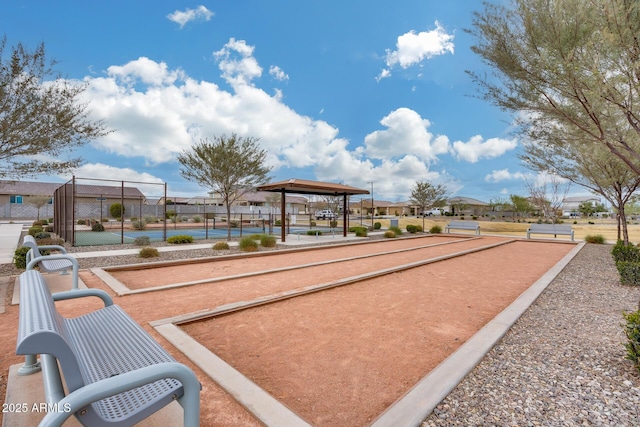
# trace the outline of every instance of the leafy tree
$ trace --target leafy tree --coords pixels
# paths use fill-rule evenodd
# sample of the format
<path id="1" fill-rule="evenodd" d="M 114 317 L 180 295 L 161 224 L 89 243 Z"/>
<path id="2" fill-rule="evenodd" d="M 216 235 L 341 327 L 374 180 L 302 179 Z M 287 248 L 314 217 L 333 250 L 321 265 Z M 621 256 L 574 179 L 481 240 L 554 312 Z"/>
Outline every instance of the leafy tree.
<path id="1" fill-rule="evenodd" d="M 419 211 L 423 216 L 423 230 L 424 228 L 424 212 L 433 208 L 445 206 L 448 195 L 448 192 L 445 186 L 441 184 L 433 184 L 427 181 L 418 181 L 411 189 L 410 198 L 410 202 L 414 205 L 418 207 Z"/>
<path id="2" fill-rule="evenodd" d="M 47 60 L 44 44 L 40 44 L 35 50 L 31 51 L 21 44 L 10 49 L 6 49 L 6 36 L 0 40 L 0 178 L 25 176 L 67 172 L 80 164 L 80 159 L 61 160 L 61 156 L 90 141 L 108 133 L 103 122 L 89 120 L 89 112 L 87 105 L 79 102 L 78 98 L 87 89 L 85 84 L 72 83 L 62 78 L 51 70 L 56 63 Z M 50 160 L 45 160 L 42 155 L 50 156 Z"/>
<path id="3" fill-rule="evenodd" d="M 482 98 L 518 116 L 518 131 L 534 140 L 547 139 L 547 134 L 562 131 L 578 137 L 570 141 L 566 139 L 549 139 L 558 144 L 572 143 L 606 148 L 636 173 L 640 174 L 640 70 L 638 66 L 640 55 L 640 2 L 631 0 L 511 0 L 497 4 L 485 3 L 485 10 L 474 14 L 473 27 L 469 32 L 478 40 L 472 48 L 493 71 L 488 74 L 468 72 L 479 86 Z"/>
<path id="4" fill-rule="evenodd" d="M 522 158 L 529 168 L 543 172 L 549 171 L 604 197 L 618 213 L 618 239 L 628 243 L 628 235 L 625 206 L 631 199 L 634 193 L 640 186 L 640 176 L 630 169 L 626 163 L 611 154 L 607 148 L 603 146 L 585 144 L 565 143 L 560 143 L 556 141 L 573 137 L 570 133 L 559 132 L 548 136 L 558 139 L 548 144 L 548 139 L 525 143 Z"/>
<path id="5" fill-rule="evenodd" d="M 498 199 L 491 199 L 489 203 L 489 209 L 493 212 L 500 212 L 501 217 L 502 216 L 504 212 L 513 209 L 513 207 L 511 203 L 507 200 L 501 197 L 496 198 Z"/>
<path id="6" fill-rule="evenodd" d="M 530 212 L 534 210 L 534 208 L 528 199 L 525 197 L 517 195 L 510 195 L 511 206 L 514 210 L 518 216 L 526 217 Z"/>
<path id="7" fill-rule="evenodd" d="M 578 213 L 579 211 L 582 216 L 588 217 L 592 215 L 595 211 L 595 207 L 593 205 L 590 201 L 586 201 L 581 203 L 580 203 L 578 207 Z"/>
<path id="8" fill-rule="evenodd" d="M 125 207 L 120 203 L 114 203 L 109 207 L 110 215 L 113 217 L 122 221 L 124 221 L 124 219 Z"/>
<path id="9" fill-rule="evenodd" d="M 185 179 L 195 182 L 220 194 L 226 207 L 227 219 L 231 219 L 231 205 L 248 191 L 252 191 L 255 187 L 267 182 L 271 168 L 264 165 L 268 153 L 261 149 L 257 143 L 259 139 L 251 137 L 239 137 L 234 133 L 229 137 L 224 135 L 216 136 L 211 139 L 206 138 L 193 145 L 190 150 L 186 150 L 178 155 L 178 160 L 181 164 L 180 173 Z M 231 231 L 229 227 L 227 238 L 231 240 Z"/>

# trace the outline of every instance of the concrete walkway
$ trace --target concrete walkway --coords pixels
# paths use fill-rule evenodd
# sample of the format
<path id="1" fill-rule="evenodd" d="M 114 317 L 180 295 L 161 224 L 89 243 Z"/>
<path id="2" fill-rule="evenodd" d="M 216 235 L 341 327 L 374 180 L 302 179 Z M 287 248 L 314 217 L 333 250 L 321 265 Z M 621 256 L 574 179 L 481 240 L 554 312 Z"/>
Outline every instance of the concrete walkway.
<path id="1" fill-rule="evenodd" d="M 2 223 L 0 226 L 0 263 L 3 264 L 12 263 L 13 259 L 14 253 L 19 244 L 19 241 L 23 227 L 23 224 Z"/>

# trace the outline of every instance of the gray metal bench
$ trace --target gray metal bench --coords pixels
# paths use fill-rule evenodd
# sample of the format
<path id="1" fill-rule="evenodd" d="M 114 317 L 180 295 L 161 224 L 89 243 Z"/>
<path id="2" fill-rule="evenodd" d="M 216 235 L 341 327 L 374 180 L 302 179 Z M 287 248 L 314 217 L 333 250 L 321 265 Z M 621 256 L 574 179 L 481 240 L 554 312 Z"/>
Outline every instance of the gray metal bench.
<path id="1" fill-rule="evenodd" d="M 555 238 L 558 235 L 568 235 L 571 237 L 571 241 L 574 241 L 574 231 L 570 225 L 554 224 L 531 224 L 527 231 L 527 238 L 529 239 L 531 234 L 543 234 L 554 235 Z"/>
<path id="2" fill-rule="evenodd" d="M 450 221 L 445 227 L 445 232 L 450 233 L 450 229 L 469 230 L 474 231 L 476 235 L 480 235 L 480 227 L 478 222 L 474 221 Z"/>
<path id="3" fill-rule="evenodd" d="M 31 248 L 26 256 L 27 266 L 27 270 L 30 270 L 37 266 L 43 271 L 50 272 L 60 271 L 60 274 L 68 274 L 68 270 L 72 269 L 72 289 L 78 289 L 78 275 L 79 265 L 76 259 L 67 253 L 64 247 L 57 245 L 44 245 L 38 246 L 36 239 L 30 235 L 26 235 L 23 240 L 23 246 Z M 56 250 L 62 252 L 58 254 L 43 255 L 39 250 Z"/>
<path id="4" fill-rule="evenodd" d="M 118 306 L 113 304 L 110 296 L 100 289 L 81 289 L 51 294 L 42 275 L 33 269 L 20 275 L 19 323 L 16 354 L 25 355 L 40 355 L 40 366 L 42 370 L 46 402 L 61 412 L 49 412 L 39 426 L 61 426 L 73 413 L 84 426 L 130 426 L 146 418 L 174 400 L 178 400 L 184 411 L 184 426 L 195 427 L 199 426 L 200 410 L 200 383 L 191 369 L 179 363 Z M 63 318 L 56 309 L 55 301 L 77 298 L 95 295 L 104 301 L 105 307 L 75 318 Z M 62 373 L 69 394 L 65 395 L 60 375 Z"/>

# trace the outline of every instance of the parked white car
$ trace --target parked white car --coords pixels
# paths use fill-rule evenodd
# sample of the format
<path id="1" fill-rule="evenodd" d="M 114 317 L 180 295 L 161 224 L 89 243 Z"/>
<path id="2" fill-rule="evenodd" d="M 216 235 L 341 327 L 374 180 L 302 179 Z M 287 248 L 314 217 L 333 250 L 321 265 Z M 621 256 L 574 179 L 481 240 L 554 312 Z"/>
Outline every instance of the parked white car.
<path id="1" fill-rule="evenodd" d="M 334 212 L 330 210 L 326 209 L 324 210 L 316 211 L 315 214 L 316 219 L 335 219 L 339 216 Z"/>

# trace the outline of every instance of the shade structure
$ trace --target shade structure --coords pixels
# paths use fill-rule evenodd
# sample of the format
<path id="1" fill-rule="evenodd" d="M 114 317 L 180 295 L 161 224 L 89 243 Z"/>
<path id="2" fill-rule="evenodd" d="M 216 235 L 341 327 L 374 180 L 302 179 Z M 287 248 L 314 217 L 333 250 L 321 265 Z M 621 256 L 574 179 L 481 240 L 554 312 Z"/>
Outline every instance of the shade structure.
<path id="1" fill-rule="evenodd" d="M 290 179 L 288 180 L 271 183 L 263 185 L 257 188 L 258 191 L 278 192 L 282 194 L 281 201 L 281 240 L 284 242 L 286 238 L 285 213 L 286 204 L 285 193 L 304 194 L 310 194 L 330 196 L 343 196 L 343 236 L 347 236 L 347 217 L 348 213 L 347 202 L 347 196 L 361 194 L 369 194 L 368 190 L 358 188 L 341 184 L 308 180 L 296 179 Z"/>

